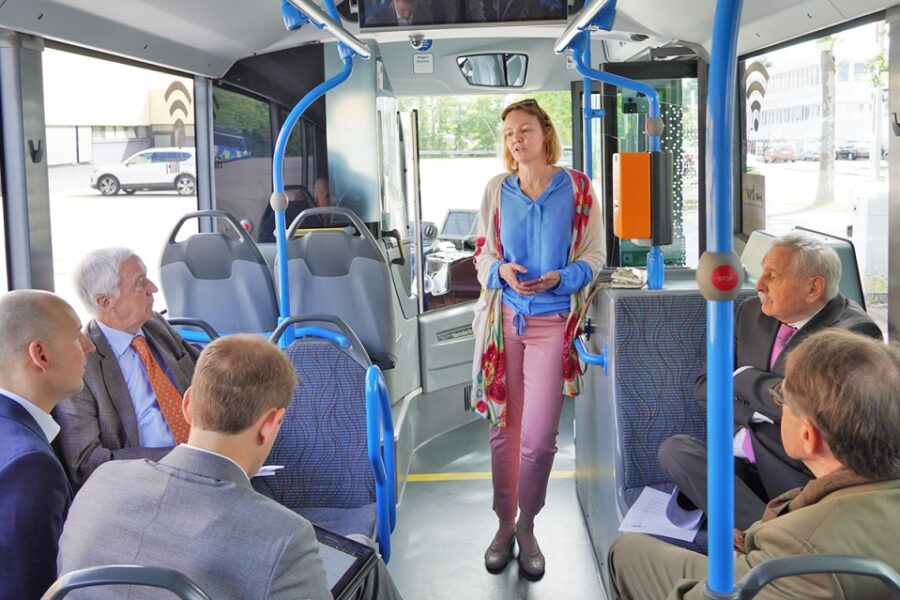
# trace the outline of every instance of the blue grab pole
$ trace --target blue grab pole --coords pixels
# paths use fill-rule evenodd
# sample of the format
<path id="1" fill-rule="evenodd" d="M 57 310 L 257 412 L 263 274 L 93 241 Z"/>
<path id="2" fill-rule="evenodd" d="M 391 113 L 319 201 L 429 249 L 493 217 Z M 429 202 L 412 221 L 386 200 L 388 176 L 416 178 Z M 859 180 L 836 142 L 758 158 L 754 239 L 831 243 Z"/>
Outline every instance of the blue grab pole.
<path id="1" fill-rule="evenodd" d="M 586 78 L 614 85 L 626 89 L 630 89 L 645 94 L 649 100 L 649 117 L 654 118 L 660 118 L 660 106 L 658 94 L 650 85 L 621 76 L 591 68 L 584 60 L 585 46 L 589 46 L 590 40 L 590 32 L 586 30 L 578 34 L 574 39 L 571 45 L 573 59 L 577 72 Z M 658 135 L 650 135 L 649 142 L 651 151 L 660 151 L 660 139 Z"/>
<path id="2" fill-rule="evenodd" d="M 283 169 L 285 149 L 291 133 L 299 119 L 308 107 L 326 93 L 348 79 L 352 71 L 352 55 L 342 43 L 337 45 L 342 56 L 343 67 L 336 75 L 318 85 L 305 95 L 289 114 L 279 133 L 276 143 L 273 158 L 273 190 L 277 193 L 284 193 Z M 289 284 L 286 255 L 286 228 L 284 207 L 275 210 L 276 234 L 276 268 L 278 275 L 280 295 L 279 302 L 279 324 L 290 315 L 290 305 Z M 285 347 L 293 341 L 293 327 L 288 327 L 279 342 L 280 346 Z M 333 2 L 326 0 L 325 4 L 331 13 Z"/>
<path id="3" fill-rule="evenodd" d="M 732 594 L 734 587 L 733 533 L 734 517 L 734 473 L 732 444 L 734 345 L 733 300 L 721 301 L 707 300 L 707 307 L 707 410 L 709 451 L 708 455 L 709 553 L 707 591 L 716 594 Z M 733 115 L 736 81 L 736 47 L 742 0 L 718 0 L 714 23 L 708 96 L 708 139 L 706 160 L 712 183 L 708 203 L 707 236 L 711 253 L 732 253 L 733 151 Z"/>
<path id="4" fill-rule="evenodd" d="M 571 45 L 576 69 L 585 79 L 585 86 L 586 104 L 590 93 L 589 80 L 595 80 L 640 92 L 647 96 L 649 101 L 649 117 L 654 118 L 660 118 L 660 104 L 658 94 L 650 85 L 621 76 L 593 69 L 587 64 L 590 54 L 590 32 L 586 30 L 575 36 Z M 647 259 L 648 277 L 648 288 L 652 290 L 662 289 L 664 282 L 664 261 L 660 246 L 653 245 Z M 659 135 L 649 135 L 649 145 L 651 151 L 659 151 L 661 142 Z M 590 123 L 586 114 L 585 119 L 585 127 L 586 131 L 585 140 L 587 145 L 590 140 Z M 586 160 L 586 165 L 590 165 L 589 156 Z M 591 151 L 589 144 L 586 152 Z"/>
<path id="5" fill-rule="evenodd" d="M 591 102 L 592 94 L 592 80 L 586 76 L 583 79 L 583 116 L 584 138 L 584 148 L 585 152 L 584 159 L 585 173 L 589 180 L 593 180 L 592 143 L 592 116 L 593 114 Z M 591 61 L 590 43 L 589 34 L 587 34 L 587 38 L 583 46 L 581 54 L 581 60 L 583 64 L 590 65 Z"/>
<path id="6" fill-rule="evenodd" d="M 388 392 L 380 369 L 372 364 L 367 370 L 365 383 L 366 404 L 367 451 L 375 482 L 376 494 L 377 534 L 380 552 L 385 563 L 390 561 L 390 535 L 396 525 L 396 504 L 394 492 L 395 480 L 395 461 L 394 432 Z M 383 457 L 381 448 L 382 442 L 384 447 Z"/>

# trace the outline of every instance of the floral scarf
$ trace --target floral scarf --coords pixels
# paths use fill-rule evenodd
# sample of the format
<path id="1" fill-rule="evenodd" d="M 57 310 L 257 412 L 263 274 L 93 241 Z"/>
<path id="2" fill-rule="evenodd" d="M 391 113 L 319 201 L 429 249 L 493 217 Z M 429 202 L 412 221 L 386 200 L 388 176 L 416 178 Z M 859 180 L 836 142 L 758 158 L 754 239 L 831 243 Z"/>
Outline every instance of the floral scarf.
<path id="1" fill-rule="evenodd" d="M 505 427 L 507 394 L 505 349 L 502 321 L 502 289 L 488 289 L 482 280 L 482 291 L 475 308 L 475 319 L 473 324 L 476 340 L 473 368 L 473 410 L 496 426 Z M 591 220 L 591 210 L 594 205 L 594 199 L 589 179 L 578 171 L 568 170 L 573 181 L 575 212 L 568 264 L 584 259 L 590 265 L 595 278 L 605 259 L 605 244 L 599 210 Z M 589 305 L 589 286 L 571 295 L 569 313 L 560 350 L 563 363 L 563 395 L 576 396 L 581 392 L 581 377 L 584 372 L 574 347 L 574 341 L 582 331 L 581 322 Z M 474 260 L 480 276 L 495 260 L 503 260 L 503 251 L 500 241 L 500 217 L 499 184 L 496 191 L 496 199 L 489 183 L 482 212 Z M 599 235 L 588 228 L 589 222 L 600 227 Z M 490 248 L 493 260 L 485 262 L 486 248 Z"/>

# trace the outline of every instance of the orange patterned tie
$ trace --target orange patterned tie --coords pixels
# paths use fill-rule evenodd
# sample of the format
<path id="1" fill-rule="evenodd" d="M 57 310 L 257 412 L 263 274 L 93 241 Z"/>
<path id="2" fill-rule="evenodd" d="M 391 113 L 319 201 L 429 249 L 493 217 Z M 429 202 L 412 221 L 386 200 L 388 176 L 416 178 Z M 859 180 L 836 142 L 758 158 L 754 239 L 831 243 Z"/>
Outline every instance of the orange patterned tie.
<path id="1" fill-rule="evenodd" d="M 188 438 L 190 427 L 184 418 L 181 408 L 182 404 L 182 396 L 177 389 L 169 379 L 153 356 L 146 340 L 143 335 L 138 335 L 133 338 L 131 345 L 137 352 L 145 366 L 151 387 L 155 394 L 162 413 L 177 444 L 185 443 Z"/>

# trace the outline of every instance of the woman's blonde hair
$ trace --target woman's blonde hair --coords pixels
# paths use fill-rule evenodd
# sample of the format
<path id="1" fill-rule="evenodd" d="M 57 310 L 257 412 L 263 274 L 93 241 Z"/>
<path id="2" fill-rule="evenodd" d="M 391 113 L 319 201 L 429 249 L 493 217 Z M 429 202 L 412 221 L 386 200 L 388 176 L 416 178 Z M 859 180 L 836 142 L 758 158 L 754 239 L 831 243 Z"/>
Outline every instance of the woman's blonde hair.
<path id="1" fill-rule="evenodd" d="M 544 134 L 544 152 L 548 164 L 555 164 L 559 159 L 562 153 L 561 143 L 555 127 L 550 117 L 539 105 L 535 99 L 525 99 L 509 105 L 501 112 L 501 122 L 513 111 L 520 110 L 537 118 Z M 504 165 L 509 171 L 517 172 L 518 164 L 510 153 L 505 141 L 503 128 L 501 128 L 499 141 Z"/>

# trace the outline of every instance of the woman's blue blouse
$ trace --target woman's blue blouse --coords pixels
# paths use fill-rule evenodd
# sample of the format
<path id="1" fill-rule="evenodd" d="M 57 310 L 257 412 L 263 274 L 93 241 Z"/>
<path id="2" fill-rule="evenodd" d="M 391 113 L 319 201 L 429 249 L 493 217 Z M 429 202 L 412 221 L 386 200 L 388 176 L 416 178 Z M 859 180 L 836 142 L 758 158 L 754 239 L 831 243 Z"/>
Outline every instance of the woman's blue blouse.
<path id="1" fill-rule="evenodd" d="M 518 175 L 510 174 L 501 185 L 500 239 L 505 260 L 493 263 L 488 280 L 488 288 L 503 288 L 503 302 L 514 309 L 524 332 L 524 316 L 536 316 L 570 311 L 570 294 L 581 289 L 592 280 L 592 270 L 584 260 L 567 265 L 574 219 L 574 193 L 572 179 L 565 170 L 561 170 L 552 179 L 546 190 L 534 201 L 521 191 Z M 534 279 L 549 271 L 557 271 L 560 276 L 560 283 L 552 289 L 529 296 L 521 295 L 508 286 L 499 276 L 499 268 L 505 262 L 518 263 L 528 269 L 527 273 L 518 274 L 521 281 Z"/>

